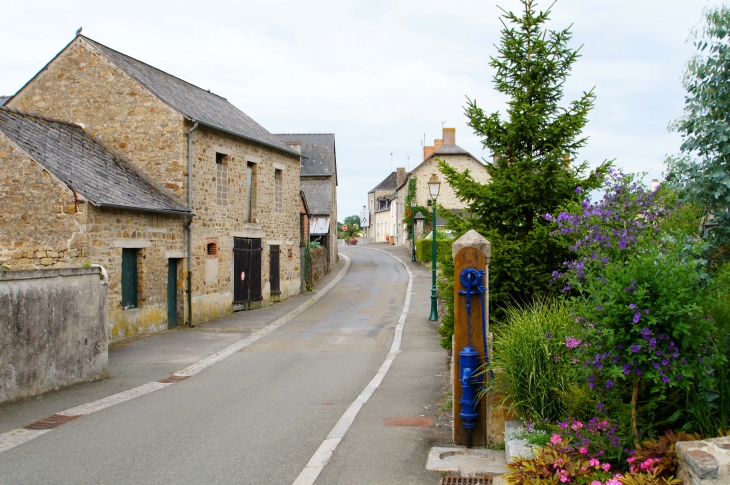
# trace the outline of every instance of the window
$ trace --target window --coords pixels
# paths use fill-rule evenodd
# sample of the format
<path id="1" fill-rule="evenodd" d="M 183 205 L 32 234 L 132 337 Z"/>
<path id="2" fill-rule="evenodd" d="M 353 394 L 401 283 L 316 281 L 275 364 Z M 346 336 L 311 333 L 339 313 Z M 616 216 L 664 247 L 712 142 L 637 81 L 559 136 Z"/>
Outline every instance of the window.
<path id="1" fill-rule="evenodd" d="M 251 162 L 247 162 L 246 175 L 246 203 L 245 218 L 244 222 L 250 223 L 254 222 L 254 215 L 256 203 L 256 172 L 255 168 L 256 164 Z"/>
<path id="2" fill-rule="evenodd" d="M 282 185 L 282 170 L 275 169 L 275 213 L 282 213 L 282 194 L 283 190 Z"/>
<path id="3" fill-rule="evenodd" d="M 206 254 L 208 258 L 217 258 L 218 256 L 218 248 L 217 241 L 209 239 L 207 240 L 206 241 Z"/>
<path id="4" fill-rule="evenodd" d="M 137 249 L 129 248 L 122 248 L 122 258 L 121 285 L 122 295 L 121 304 L 124 309 L 135 308 L 138 306 L 137 291 L 137 281 L 138 277 L 137 270 Z"/>
<path id="5" fill-rule="evenodd" d="M 148 224 L 149 222 L 149 227 L 154 228 L 164 228 L 164 215 L 159 213 L 150 213 L 149 215 Z"/>
<path id="6" fill-rule="evenodd" d="M 227 164 L 227 155 L 220 153 L 216 153 L 216 203 L 220 206 L 228 206 L 228 187 Z"/>

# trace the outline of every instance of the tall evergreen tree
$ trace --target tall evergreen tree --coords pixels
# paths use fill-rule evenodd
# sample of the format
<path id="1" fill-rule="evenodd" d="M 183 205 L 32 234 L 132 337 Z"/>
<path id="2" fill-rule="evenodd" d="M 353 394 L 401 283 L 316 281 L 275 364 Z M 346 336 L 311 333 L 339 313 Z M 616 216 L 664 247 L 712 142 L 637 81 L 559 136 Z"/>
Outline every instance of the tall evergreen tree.
<path id="1" fill-rule="evenodd" d="M 493 153 L 493 163 L 486 166 L 492 180 L 485 185 L 475 181 L 468 172 L 460 173 L 442 161 L 440 168 L 460 199 L 468 203 L 470 217 L 450 216 L 449 225 L 459 234 L 474 228 L 492 242 L 492 262 L 490 268 L 490 299 L 496 317 L 505 305 L 525 302 L 549 290 L 552 271 L 558 269 L 569 256 L 566 243 L 553 235 L 544 216 L 567 204 L 581 202 L 589 190 L 601 186 L 601 177 L 588 173 L 588 163 L 574 164 L 577 151 L 585 145 L 587 138 L 581 135 L 596 97 L 591 89 L 566 107 L 560 107 L 565 81 L 580 54 L 567 46 L 571 38 L 570 28 L 558 31 L 543 29 L 551 11 L 537 11 L 535 0 L 521 0 L 523 11 L 519 14 L 503 10 L 501 40 L 496 57 L 492 57 L 490 65 L 495 69 L 494 83 L 497 91 L 508 96 L 506 119 L 498 112 L 487 115 L 475 100 L 469 100 L 465 110 L 470 126 L 482 139 L 483 146 Z M 610 163 L 604 162 L 595 172 L 604 173 Z"/>

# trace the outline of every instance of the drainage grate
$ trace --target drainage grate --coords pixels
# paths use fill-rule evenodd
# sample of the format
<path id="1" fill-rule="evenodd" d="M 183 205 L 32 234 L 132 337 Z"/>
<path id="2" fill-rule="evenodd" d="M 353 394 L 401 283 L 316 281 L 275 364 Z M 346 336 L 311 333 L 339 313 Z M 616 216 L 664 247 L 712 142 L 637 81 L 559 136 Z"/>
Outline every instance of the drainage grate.
<path id="1" fill-rule="evenodd" d="M 442 478 L 441 485 L 492 485 L 492 477 L 467 477 L 451 476 L 447 476 Z"/>
<path id="2" fill-rule="evenodd" d="M 48 430 L 53 429 L 61 425 L 76 419 L 83 415 L 69 415 L 55 414 L 48 417 L 37 421 L 25 426 L 24 425 L 24 429 L 33 430 Z"/>
<path id="3" fill-rule="evenodd" d="M 158 382 L 163 383 L 175 383 L 183 381 L 191 377 L 192 376 L 184 376 L 172 375 L 164 379 L 159 380 Z"/>
<path id="4" fill-rule="evenodd" d="M 431 425 L 433 421 L 431 418 L 417 417 L 393 417 L 391 418 L 387 418 L 385 422 L 385 427 L 427 427 Z"/>

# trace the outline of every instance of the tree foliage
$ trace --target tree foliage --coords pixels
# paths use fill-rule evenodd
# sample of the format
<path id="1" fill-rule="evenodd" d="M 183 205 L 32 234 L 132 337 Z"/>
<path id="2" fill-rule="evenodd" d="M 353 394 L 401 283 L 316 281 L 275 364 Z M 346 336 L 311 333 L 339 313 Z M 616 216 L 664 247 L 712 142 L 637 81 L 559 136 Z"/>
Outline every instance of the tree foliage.
<path id="1" fill-rule="evenodd" d="M 490 270 L 490 298 L 497 317 L 506 305 L 531 301 L 535 296 L 548 291 L 551 271 L 567 260 L 568 250 L 561 238 L 554 238 L 543 215 L 567 204 L 581 202 L 588 191 L 601 185 L 601 178 L 589 175 L 587 162 L 573 165 L 577 152 L 587 141 L 581 134 L 595 99 L 592 89 L 565 107 L 561 106 L 564 83 L 580 54 L 568 46 L 571 36 L 570 30 L 545 30 L 544 25 L 549 19 L 549 11 L 537 11 L 535 0 L 522 0 L 522 14 L 504 11 L 502 35 L 497 57 L 492 57 L 490 65 L 495 69 L 494 83 L 497 90 L 509 98 L 505 118 L 498 111 L 487 115 L 476 101 L 469 100 L 465 109 L 469 124 L 482 139 L 483 146 L 494 154 L 494 163 L 486 166 L 492 181 L 486 184 L 478 183 L 468 171 L 460 173 L 442 161 L 439 166 L 460 199 L 468 203 L 470 216 L 444 214 L 457 235 L 474 228 L 492 242 L 492 260 Z M 604 172 L 609 164 L 605 162 L 596 172 Z"/>
<path id="2" fill-rule="evenodd" d="M 730 8 L 723 6 L 705 11 L 705 24 L 693 34 L 693 42 L 697 52 L 688 64 L 683 83 L 686 90 L 684 116 L 671 125 L 683 138 L 681 149 L 683 156 L 670 158 L 668 162 L 671 183 L 685 189 L 687 197 L 704 208 L 706 217 L 712 215 L 720 225 L 712 231 L 715 244 L 724 245 L 730 243 L 730 157 L 730 37 Z"/>

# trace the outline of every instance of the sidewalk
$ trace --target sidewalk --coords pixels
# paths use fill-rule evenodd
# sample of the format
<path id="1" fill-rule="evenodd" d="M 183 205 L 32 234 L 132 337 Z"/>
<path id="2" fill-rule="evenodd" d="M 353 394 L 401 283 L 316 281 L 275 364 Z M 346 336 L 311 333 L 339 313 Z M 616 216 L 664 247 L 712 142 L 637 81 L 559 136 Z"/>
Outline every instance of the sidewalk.
<path id="1" fill-rule="evenodd" d="M 291 312 L 309 300 L 314 294 L 333 280 L 346 264 L 342 258 L 332 271 L 317 283 L 313 292 L 306 292 L 265 308 L 240 312 L 209 322 L 198 323 L 195 328 L 180 328 L 157 333 L 128 341 L 116 342 L 110 346 L 108 379 L 80 384 L 45 394 L 36 398 L 0 404 L 0 433 L 8 432 L 67 409 L 168 377 L 175 372 L 242 339 Z"/>

